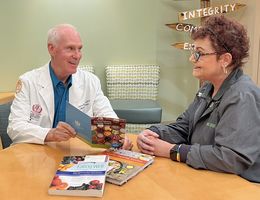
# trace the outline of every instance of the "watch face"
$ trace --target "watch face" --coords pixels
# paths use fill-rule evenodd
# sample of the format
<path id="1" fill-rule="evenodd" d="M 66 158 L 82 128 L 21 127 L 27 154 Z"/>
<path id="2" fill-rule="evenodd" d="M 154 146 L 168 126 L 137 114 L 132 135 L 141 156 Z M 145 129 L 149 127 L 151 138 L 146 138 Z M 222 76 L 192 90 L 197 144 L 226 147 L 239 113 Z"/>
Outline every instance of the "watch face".
<path id="1" fill-rule="evenodd" d="M 178 148 L 178 145 L 176 145 L 173 147 L 172 148 L 170 151 L 170 156 L 171 160 L 176 161 L 177 160 L 177 156 L 178 150 L 177 152 Z"/>

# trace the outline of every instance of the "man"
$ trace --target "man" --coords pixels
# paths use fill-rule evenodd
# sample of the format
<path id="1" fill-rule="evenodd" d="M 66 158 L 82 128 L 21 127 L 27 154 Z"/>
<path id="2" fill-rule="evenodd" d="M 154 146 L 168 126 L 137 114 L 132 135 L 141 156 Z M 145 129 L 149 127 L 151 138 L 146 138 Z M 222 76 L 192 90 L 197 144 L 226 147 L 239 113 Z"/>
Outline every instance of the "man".
<path id="1" fill-rule="evenodd" d="M 101 89 L 100 81 L 94 74 L 77 69 L 82 56 L 81 50 L 83 46 L 80 36 L 75 27 L 68 24 L 61 24 L 54 27 L 48 31 L 48 39 L 47 43 L 48 49 L 51 59 L 49 63 L 44 66 L 26 73 L 21 76 L 17 84 L 16 95 L 12 105 L 9 119 L 8 134 L 14 143 L 35 143 L 44 144 L 44 142 L 57 142 L 69 140 L 71 137 L 75 137 L 76 132 L 69 124 L 65 123 L 65 117 L 66 101 L 68 101 L 73 105 L 90 116 L 110 117 L 117 118 L 108 100 L 104 95 Z M 123 148 L 132 146 L 131 142 L 126 138 Z"/>

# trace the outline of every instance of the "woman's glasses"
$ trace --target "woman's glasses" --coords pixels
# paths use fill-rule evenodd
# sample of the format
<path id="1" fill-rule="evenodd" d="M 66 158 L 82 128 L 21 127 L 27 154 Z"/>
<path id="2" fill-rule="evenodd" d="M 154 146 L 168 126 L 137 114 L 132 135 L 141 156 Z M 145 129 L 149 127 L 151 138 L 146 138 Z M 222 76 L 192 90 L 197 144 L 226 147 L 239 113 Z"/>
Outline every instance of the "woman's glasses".
<path id="1" fill-rule="evenodd" d="M 191 56 L 192 54 L 196 62 L 200 59 L 201 56 L 212 55 L 216 55 L 221 52 L 216 53 L 218 52 L 207 53 L 203 53 L 199 51 L 197 51 L 195 50 L 195 46 L 193 46 L 193 48 L 191 50 Z M 220 44 L 226 51 L 226 52 L 230 53 L 231 52 L 230 50 L 222 39 L 222 38 L 219 37 L 214 31 L 207 27 L 206 28 L 213 36 L 214 34 L 214 36 Z M 224 53 L 223 51 L 222 53 Z"/>
<path id="2" fill-rule="evenodd" d="M 200 59 L 201 56 L 212 55 L 217 55 L 217 52 L 207 53 L 203 53 L 199 51 L 197 51 L 193 49 L 192 51 L 191 49 L 191 56 L 192 54 L 196 62 Z"/>

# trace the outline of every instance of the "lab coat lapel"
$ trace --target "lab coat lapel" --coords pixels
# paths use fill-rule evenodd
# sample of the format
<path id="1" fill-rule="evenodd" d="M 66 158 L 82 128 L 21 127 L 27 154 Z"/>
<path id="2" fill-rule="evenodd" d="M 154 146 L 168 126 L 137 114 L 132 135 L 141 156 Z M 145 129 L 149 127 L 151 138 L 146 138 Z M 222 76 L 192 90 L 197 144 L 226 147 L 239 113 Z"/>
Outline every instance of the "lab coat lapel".
<path id="1" fill-rule="evenodd" d="M 39 90 L 40 96 L 41 96 L 47 110 L 48 110 L 49 116 L 51 123 L 53 123 L 54 115 L 54 94 L 52 82 L 50 76 L 49 69 L 49 65 L 47 64 L 42 68 L 41 75 L 39 82 Z"/>
<path id="2" fill-rule="evenodd" d="M 87 89 L 83 87 L 85 86 L 84 85 L 81 81 L 80 82 L 78 77 L 79 75 L 77 71 L 76 73 L 72 75 L 72 85 L 69 91 L 69 102 L 73 105 L 77 107 L 81 104 L 79 103 L 82 102 L 82 98 L 84 93 L 84 89 Z"/>

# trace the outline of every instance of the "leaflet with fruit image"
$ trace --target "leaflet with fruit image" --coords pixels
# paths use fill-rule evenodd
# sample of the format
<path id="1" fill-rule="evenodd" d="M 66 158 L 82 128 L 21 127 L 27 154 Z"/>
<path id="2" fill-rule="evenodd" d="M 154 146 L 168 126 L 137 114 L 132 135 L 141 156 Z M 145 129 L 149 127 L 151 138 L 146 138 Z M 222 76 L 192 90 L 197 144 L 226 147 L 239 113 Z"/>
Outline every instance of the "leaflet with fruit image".
<path id="1" fill-rule="evenodd" d="M 104 189 L 105 183 L 106 174 L 108 166 L 109 157 L 105 155 L 88 155 L 86 156 L 65 156 L 60 164 L 52 181 L 49 188 L 48 193 L 52 195 L 58 195 L 79 196 L 85 196 L 102 197 Z"/>
<path id="2" fill-rule="evenodd" d="M 138 152 L 131 151 L 120 149 L 110 149 L 106 151 L 101 154 L 108 155 L 109 157 L 109 166 L 107 174 L 106 181 L 117 185 L 121 185 L 125 183 L 142 171 L 148 166 L 152 164 L 154 160 L 154 157 L 149 155 Z"/>
<path id="3" fill-rule="evenodd" d="M 83 141 L 94 147 L 107 148 L 118 148 L 122 146 L 124 141 L 125 133 L 125 128 L 126 120 L 122 119 L 113 118 L 105 117 L 90 117 L 72 105 L 68 102 L 66 102 L 66 123 L 70 124 L 77 132 L 77 137 Z"/>

